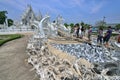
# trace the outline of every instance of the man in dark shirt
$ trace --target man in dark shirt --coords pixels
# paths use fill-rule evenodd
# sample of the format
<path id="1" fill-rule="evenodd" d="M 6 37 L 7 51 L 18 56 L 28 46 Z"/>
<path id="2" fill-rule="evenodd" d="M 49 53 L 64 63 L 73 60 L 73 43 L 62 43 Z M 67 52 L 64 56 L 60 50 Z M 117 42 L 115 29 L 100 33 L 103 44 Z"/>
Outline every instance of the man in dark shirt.
<path id="1" fill-rule="evenodd" d="M 104 42 L 106 42 L 105 46 L 108 46 L 108 43 L 112 34 L 112 30 L 110 25 L 108 28 L 108 30 L 105 35 L 103 39 Z"/>
<path id="2" fill-rule="evenodd" d="M 79 36 L 79 28 L 80 30 L 79 24 L 76 24 L 77 29 L 76 33 L 77 35 L 77 39 Z"/>

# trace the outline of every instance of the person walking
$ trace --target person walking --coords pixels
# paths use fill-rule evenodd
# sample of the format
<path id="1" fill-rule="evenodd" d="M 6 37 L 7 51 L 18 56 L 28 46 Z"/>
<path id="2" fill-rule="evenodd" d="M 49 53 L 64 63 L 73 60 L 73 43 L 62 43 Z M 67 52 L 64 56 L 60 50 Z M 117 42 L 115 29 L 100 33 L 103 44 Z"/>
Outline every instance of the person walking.
<path id="1" fill-rule="evenodd" d="M 92 29 L 91 25 L 90 27 L 89 25 L 88 34 L 88 40 L 91 41 Z"/>
<path id="2" fill-rule="evenodd" d="M 77 32 L 77 28 L 76 25 L 74 25 L 74 29 L 73 29 L 75 37 L 77 37 L 77 33 L 76 35 Z"/>
<path id="3" fill-rule="evenodd" d="M 100 27 L 98 31 L 97 42 L 98 43 L 102 44 L 103 40 L 102 41 L 103 35 L 103 29 Z"/>
<path id="4" fill-rule="evenodd" d="M 78 39 L 79 37 L 79 28 L 80 30 L 79 24 L 76 24 L 77 29 L 76 34 Z"/>
<path id="5" fill-rule="evenodd" d="M 106 33 L 105 34 L 104 38 L 103 39 L 103 43 L 106 43 L 104 44 L 107 48 L 109 45 L 108 43 L 112 34 L 112 31 L 111 26 L 108 26 L 108 29 Z"/>
<path id="6" fill-rule="evenodd" d="M 82 39 L 85 34 L 85 30 L 83 25 L 81 28 L 81 37 Z"/>
<path id="7" fill-rule="evenodd" d="M 120 43 L 120 32 L 117 38 L 117 43 Z"/>

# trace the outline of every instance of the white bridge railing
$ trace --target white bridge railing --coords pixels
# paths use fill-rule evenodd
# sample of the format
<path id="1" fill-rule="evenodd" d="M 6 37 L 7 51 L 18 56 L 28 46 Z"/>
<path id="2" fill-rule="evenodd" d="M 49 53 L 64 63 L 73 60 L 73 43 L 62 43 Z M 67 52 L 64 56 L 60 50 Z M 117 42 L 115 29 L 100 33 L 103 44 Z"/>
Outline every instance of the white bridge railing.
<path id="1" fill-rule="evenodd" d="M 12 29 L 0 29 L 0 34 L 14 34 L 19 33 L 30 32 L 34 32 L 34 29 L 30 29 L 22 28 L 20 29 L 14 28 Z"/>

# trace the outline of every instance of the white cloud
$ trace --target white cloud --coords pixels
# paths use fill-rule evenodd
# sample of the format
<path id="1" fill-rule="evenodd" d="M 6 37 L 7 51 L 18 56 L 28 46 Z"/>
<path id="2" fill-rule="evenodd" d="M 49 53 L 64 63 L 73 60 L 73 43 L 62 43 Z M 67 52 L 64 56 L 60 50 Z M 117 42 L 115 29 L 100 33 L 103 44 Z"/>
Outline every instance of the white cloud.
<path id="1" fill-rule="evenodd" d="M 4 0 L 4 2 L 3 3 L 11 6 L 20 10 L 23 10 L 24 8 L 25 3 L 24 0 Z"/>
<path id="2" fill-rule="evenodd" d="M 91 8 L 91 12 L 89 13 L 93 14 L 98 12 L 104 5 L 104 3 L 100 3 L 98 4 L 97 4 Z"/>
<path id="3" fill-rule="evenodd" d="M 74 19 L 77 20 L 81 19 L 82 16 L 84 18 L 85 17 L 84 14 L 86 15 L 87 14 L 94 14 L 100 11 L 102 7 L 103 9 L 105 1 L 106 0 L 46 0 L 48 1 L 42 0 L 0 0 L 0 3 L 4 5 L 4 4 L 9 6 L 5 6 L 5 8 L 7 8 L 11 11 L 16 12 L 17 10 L 17 15 L 15 12 L 15 16 L 16 14 L 18 18 L 18 14 L 21 14 L 23 10 L 24 11 L 26 8 L 27 4 L 31 4 L 32 7 L 36 14 L 37 12 L 38 14 L 39 9 L 43 14 L 49 13 L 51 15 L 55 16 L 59 14 L 61 14 L 63 16 L 68 17 L 69 20 L 72 20 L 72 18 L 74 22 Z M 7 7 L 11 6 L 10 7 L 10 8 Z M 11 8 L 13 9 L 10 9 Z"/>
<path id="4" fill-rule="evenodd" d="M 85 0 L 71 0 L 70 4 L 74 6 L 76 6 L 83 7 L 85 3 Z"/>
<path id="5" fill-rule="evenodd" d="M 58 5 L 59 6 L 63 8 L 67 8 L 79 6 L 80 7 L 82 7 L 85 1 L 86 0 L 51 0 L 52 3 L 53 1 L 53 5 Z M 54 4 L 54 3 L 55 3 L 56 4 Z"/>
<path id="6" fill-rule="evenodd" d="M 35 6 L 32 8 L 36 11 L 40 10 L 41 12 L 41 10 L 47 13 L 52 13 L 57 14 L 61 13 L 61 11 L 50 5 L 46 4 L 42 4 L 32 3 L 32 6 Z"/>

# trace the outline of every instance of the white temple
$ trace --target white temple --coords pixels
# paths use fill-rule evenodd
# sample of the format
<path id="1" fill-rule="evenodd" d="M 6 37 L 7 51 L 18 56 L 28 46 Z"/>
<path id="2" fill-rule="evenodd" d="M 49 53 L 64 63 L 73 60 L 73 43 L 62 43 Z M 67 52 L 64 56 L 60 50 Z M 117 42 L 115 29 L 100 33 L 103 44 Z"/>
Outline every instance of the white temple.
<path id="1" fill-rule="evenodd" d="M 3 32 L 14 32 L 29 31 L 35 31 L 35 34 L 38 35 L 38 34 L 42 36 L 40 37 L 56 37 L 58 34 L 58 30 L 64 32 L 68 34 L 70 32 L 69 29 L 66 28 L 63 23 L 64 20 L 62 16 L 60 16 L 60 15 L 56 18 L 55 23 L 50 22 L 50 17 L 47 13 L 45 16 L 41 16 L 43 15 L 39 12 L 41 11 L 39 11 L 38 15 L 36 15 L 31 6 L 32 5 L 27 5 L 27 7 L 25 11 L 21 17 L 21 20 L 19 21 L 14 21 L 14 25 L 9 27 L 4 27 L 3 31 L 1 28 L 2 33 Z"/>
<path id="2" fill-rule="evenodd" d="M 35 14 L 31 6 L 32 5 L 28 5 L 26 10 L 22 16 L 22 24 L 25 25 L 30 25 L 34 20 L 39 21 L 42 19 L 42 16 L 40 12 L 39 11 L 39 15 L 37 17 Z"/>

